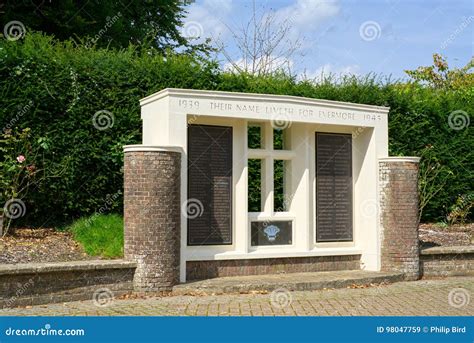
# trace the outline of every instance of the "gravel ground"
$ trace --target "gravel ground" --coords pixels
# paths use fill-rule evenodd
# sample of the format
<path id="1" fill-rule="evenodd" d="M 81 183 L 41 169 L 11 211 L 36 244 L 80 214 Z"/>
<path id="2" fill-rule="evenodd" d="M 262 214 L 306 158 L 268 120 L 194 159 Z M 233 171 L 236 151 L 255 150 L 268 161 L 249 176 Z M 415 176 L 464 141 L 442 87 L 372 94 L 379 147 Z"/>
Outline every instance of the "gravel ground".
<path id="1" fill-rule="evenodd" d="M 11 264 L 17 263 L 40 262 L 55 262 L 81 260 L 97 259 L 97 257 L 88 256 L 84 251 L 80 245 L 73 240 L 71 233 L 67 232 L 60 232 L 50 228 L 46 229 L 27 229 L 23 228 L 15 230 L 14 234 L 0 238 L 0 263 Z"/>
<path id="2" fill-rule="evenodd" d="M 421 224 L 419 228 L 419 237 L 423 247 L 442 246 L 462 246 L 474 244 L 474 223 L 470 223 L 463 225 L 455 225 L 447 227 L 442 227 L 435 224 Z"/>

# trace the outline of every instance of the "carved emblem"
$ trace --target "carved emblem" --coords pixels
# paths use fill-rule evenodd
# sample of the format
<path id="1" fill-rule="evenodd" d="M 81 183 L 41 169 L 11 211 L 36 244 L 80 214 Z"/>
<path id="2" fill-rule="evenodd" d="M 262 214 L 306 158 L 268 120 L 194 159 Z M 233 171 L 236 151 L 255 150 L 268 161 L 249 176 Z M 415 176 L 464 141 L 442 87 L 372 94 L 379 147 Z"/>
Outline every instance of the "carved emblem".
<path id="1" fill-rule="evenodd" d="M 280 231 L 280 229 L 276 226 L 274 225 L 270 225 L 263 230 L 268 240 L 268 241 L 272 242 L 275 241 L 277 236 Z"/>

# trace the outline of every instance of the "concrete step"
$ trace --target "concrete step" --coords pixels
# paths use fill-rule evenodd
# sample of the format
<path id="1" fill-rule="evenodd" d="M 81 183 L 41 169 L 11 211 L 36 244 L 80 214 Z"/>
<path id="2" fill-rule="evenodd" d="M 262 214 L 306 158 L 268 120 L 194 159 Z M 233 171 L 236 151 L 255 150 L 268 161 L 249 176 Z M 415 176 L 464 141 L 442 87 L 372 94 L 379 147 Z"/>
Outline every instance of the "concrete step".
<path id="1" fill-rule="evenodd" d="M 402 281 L 404 277 L 404 273 L 371 272 L 369 271 L 355 270 L 357 271 L 342 271 L 320 272 L 296 273 L 261 275 L 226 277 L 222 277 L 204 280 L 193 281 L 183 284 L 177 285 L 173 287 L 173 295 L 209 295 L 224 294 L 247 293 L 259 293 L 270 292 L 282 288 L 291 291 L 301 291 L 340 288 L 344 288 L 352 286 L 359 286 L 384 283 L 390 283 Z"/>

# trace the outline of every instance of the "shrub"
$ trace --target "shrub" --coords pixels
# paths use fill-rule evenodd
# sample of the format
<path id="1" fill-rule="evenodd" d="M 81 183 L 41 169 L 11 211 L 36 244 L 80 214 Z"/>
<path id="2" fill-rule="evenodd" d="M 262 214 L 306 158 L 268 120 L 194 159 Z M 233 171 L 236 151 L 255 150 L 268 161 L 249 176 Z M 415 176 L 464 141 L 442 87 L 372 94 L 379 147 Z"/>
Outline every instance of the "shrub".
<path id="1" fill-rule="evenodd" d="M 459 196 L 456 200 L 455 204 L 451 206 L 450 211 L 447 217 L 448 223 L 454 224 L 458 223 L 463 224 L 466 222 L 466 219 L 474 205 L 474 192 L 469 194 L 463 194 Z"/>
<path id="2" fill-rule="evenodd" d="M 5 205 L 0 208 L 0 217 L 4 216 L 5 220 L 0 220 L 0 236 L 7 234 L 12 220 L 23 216 L 26 212 L 26 208 L 22 199 L 26 197 L 29 190 L 40 184 L 48 177 L 60 177 L 60 170 L 55 170 L 56 166 L 52 165 L 45 166 L 41 157 L 48 148 L 48 143 L 45 138 L 34 136 L 29 127 L 22 130 L 13 130 L 9 128 L 0 133 L 0 203 Z"/>

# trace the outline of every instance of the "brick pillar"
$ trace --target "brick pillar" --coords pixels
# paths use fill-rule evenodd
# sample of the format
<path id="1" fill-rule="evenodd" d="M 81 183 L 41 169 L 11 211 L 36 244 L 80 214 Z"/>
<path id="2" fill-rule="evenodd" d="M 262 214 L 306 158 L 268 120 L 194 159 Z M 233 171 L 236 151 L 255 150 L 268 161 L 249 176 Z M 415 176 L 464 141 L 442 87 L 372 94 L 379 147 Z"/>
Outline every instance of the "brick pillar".
<path id="1" fill-rule="evenodd" d="M 391 157 L 379 159 L 381 231 L 381 271 L 396 271 L 405 273 L 406 280 L 417 280 L 420 275 L 419 267 L 418 212 L 418 191 L 417 187 L 418 177 L 419 157 Z"/>
<path id="2" fill-rule="evenodd" d="M 134 290 L 141 292 L 154 292 L 169 291 L 173 285 L 179 283 L 181 214 L 180 213 L 180 191 L 181 153 L 175 149 L 133 145 L 124 147 L 124 245 L 125 259 L 137 261 L 137 267 L 134 279 Z"/>

